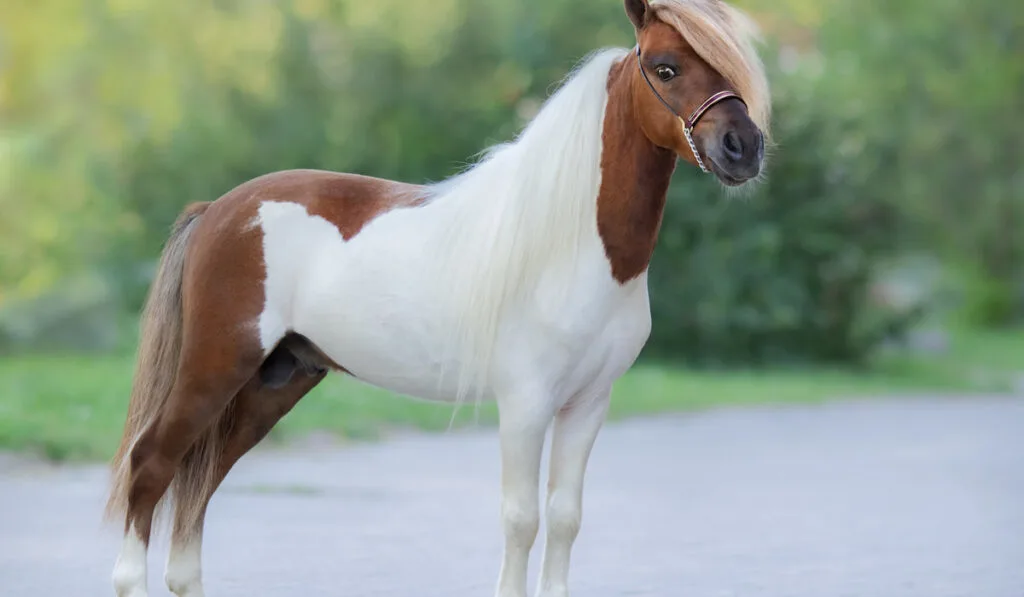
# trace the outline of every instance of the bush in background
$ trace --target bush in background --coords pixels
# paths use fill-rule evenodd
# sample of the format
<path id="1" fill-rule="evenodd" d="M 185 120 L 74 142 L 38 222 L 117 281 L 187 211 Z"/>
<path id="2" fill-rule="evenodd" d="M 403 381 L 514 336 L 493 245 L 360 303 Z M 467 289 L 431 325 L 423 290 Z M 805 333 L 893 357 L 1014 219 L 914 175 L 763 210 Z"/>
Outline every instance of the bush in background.
<path id="1" fill-rule="evenodd" d="M 921 307 L 899 308 L 871 296 L 885 264 L 898 253 L 901 219 L 891 200 L 872 186 L 875 165 L 859 154 L 851 161 L 849 142 L 859 124 L 823 98 L 819 76 L 773 74 L 776 92 L 775 139 L 778 146 L 770 157 L 766 180 L 749 194 L 731 198 L 712 177 L 686 166 L 680 167 L 670 193 L 658 247 L 650 272 L 654 329 L 647 354 L 685 358 L 691 362 L 719 365 L 863 361 L 882 341 L 903 331 L 922 314 Z M 871 155 L 877 160 L 886 160 L 886 148 L 877 147 Z"/>
<path id="2" fill-rule="evenodd" d="M 1024 320 L 1024 116 L 1024 4 L 999 0 L 902 0 L 845 0 L 832 5 L 819 33 L 821 52 L 826 57 L 827 85 L 832 101 L 855 116 L 864 141 L 862 156 L 851 156 L 861 162 L 882 146 L 888 157 L 875 163 L 871 187 L 884 193 L 905 215 L 904 246 L 930 252 L 945 261 L 961 283 L 964 311 L 969 323 L 996 328 Z"/>

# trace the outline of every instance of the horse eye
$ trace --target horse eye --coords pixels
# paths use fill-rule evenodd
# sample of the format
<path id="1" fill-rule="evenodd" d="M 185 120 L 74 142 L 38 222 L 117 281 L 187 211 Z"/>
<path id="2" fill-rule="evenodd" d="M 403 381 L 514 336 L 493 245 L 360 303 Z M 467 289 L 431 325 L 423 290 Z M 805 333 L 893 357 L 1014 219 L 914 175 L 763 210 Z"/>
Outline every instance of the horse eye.
<path id="1" fill-rule="evenodd" d="M 676 71 L 671 67 L 665 65 L 661 65 L 657 67 L 656 72 L 657 76 L 663 81 L 667 81 L 673 78 L 677 75 Z"/>

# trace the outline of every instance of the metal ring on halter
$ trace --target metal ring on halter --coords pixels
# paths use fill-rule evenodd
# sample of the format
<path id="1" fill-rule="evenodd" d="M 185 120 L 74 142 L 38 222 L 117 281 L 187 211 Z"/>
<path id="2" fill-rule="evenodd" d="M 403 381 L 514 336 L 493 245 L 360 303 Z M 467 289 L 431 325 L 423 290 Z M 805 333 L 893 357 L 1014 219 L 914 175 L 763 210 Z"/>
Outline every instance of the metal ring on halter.
<path id="1" fill-rule="evenodd" d="M 692 131 L 701 117 L 712 107 L 725 99 L 734 98 L 745 104 L 739 95 L 731 91 L 720 91 L 710 96 L 693 111 L 689 118 L 680 115 L 656 90 L 643 67 L 641 60 L 641 51 L 639 44 L 635 47 L 638 67 L 648 86 L 660 102 L 683 123 L 683 132 L 699 167 L 704 173 L 709 173 L 699 153 L 692 136 Z"/>

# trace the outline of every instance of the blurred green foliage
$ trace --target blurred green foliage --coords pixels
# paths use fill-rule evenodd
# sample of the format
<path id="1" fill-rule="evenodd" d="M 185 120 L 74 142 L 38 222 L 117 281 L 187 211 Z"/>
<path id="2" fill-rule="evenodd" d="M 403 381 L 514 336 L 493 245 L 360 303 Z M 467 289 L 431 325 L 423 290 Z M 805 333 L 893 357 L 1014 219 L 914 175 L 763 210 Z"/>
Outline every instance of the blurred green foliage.
<path id="1" fill-rule="evenodd" d="M 885 264 L 899 253 L 900 215 L 885 194 L 876 192 L 872 183 L 872 165 L 865 157 L 850 163 L 835 142 L 848 136 L 857 123 L 833 111 L 821 110 L 814 89 L 818 81 L 789 79 L 787 87 L 776 90 L 776 132 L 782 144 L 771 157 L 768 177 L 751 196 L 723 199 L 718 183 L 687 168 L 678 173 L 670 194 L 656 255 L 651 268 L 652 308 L 657 319 L 648 352 L 709 364 L 816 362 L 861 362 L 884 340 L 898 335 L 922 316 L 922 305 L 906 307 L 870 296 Z"/>
<path id="2" fill-rule="evenodd" d="M 110 330 L 137 312 L 170 223 L 186 203 L 212 199 L 253 175 L 293 167 L 326 168 L 415 181 L 436 180 L 455 172 L 487 145 L 513 137 L 570 67 L 594 48 L 634 43 L 620 0 L 373 2 L 349 0 L 287 0 L 154 3 L 143 0 L 6 0 L 0 7 L 0 312 L 0 350 L 111 347 L 125 335 Z M 1024 117 L 1024 8 L 997 0 L 909 0 L 894 4 L 878 0 L 739 1 L 767 30 L 766 56 L 776 96 L 776 141 L 766 181 L 749 196 L 728 198 L 718 185 L 684 167 L 676 176 L 651 277 L 656 326 L 650 352 L 714 363 L 838 360 L 861 360 L 885 336 L 899 330 L 918 314 L 878 295 L 876 284 L 890 263 L 904 253 L 927 254 L 953 267 L 974 322 L 996 326 L 1024 315 Z"/>
<path id="3" fill-rule="evenodd" d="M 903 211 L 908 242 L 925 248 L 953 264 L 966 283 L 967 313 L 974 323 L 997 326 L 1024 317 L 1024 55 L 1024 5 L 993 0 L 907 0 L 897 3 L 878 0 L 836 3 L 834 18 L 827 22 L 820 35 L 822 51 L 828 60 L 830 103 L 835 101 L 862 123 L 858 151 L 885 154 L 874 166 L 873 182 Z"/>

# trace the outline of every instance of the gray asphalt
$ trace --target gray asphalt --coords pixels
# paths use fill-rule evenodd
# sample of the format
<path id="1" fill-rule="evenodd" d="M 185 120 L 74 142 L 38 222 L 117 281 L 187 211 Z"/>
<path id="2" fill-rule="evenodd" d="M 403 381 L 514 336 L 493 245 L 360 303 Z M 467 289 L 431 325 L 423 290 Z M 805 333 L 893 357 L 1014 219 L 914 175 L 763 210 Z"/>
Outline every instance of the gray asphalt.
<path id="1" fill-rule="evenodd" d="M 808 407 L 726 410 L 607 425 L 595 449 L 588 478 L 584 525 L 574 555 L 571 585 L 574 596 L 831 597 L 1024 597 L 1024 398 L 974 397 L 951 400 L 910 399 L 855 401 Z M 240 463 L 210 507 L 204 565 L 208 597 L 285 596 L 491 597 L 500 554 L 497 447 L 493 431 L 486 429 L 435 436 L 407 436 L 372 445 L 320 445 L 254 452 Z M 104 469 L 49 467 L 9 457 L 0 463 L 0 596 L 111 596 L 109 573 L 119 545 L 118 534 L 98 521 L 105 481 Z M 161 542 L 150 556 L 150 594 L 167 595 L 162 579 L 165 550 Z M 530 574 L 535 579 L 538 548 Z"/>

